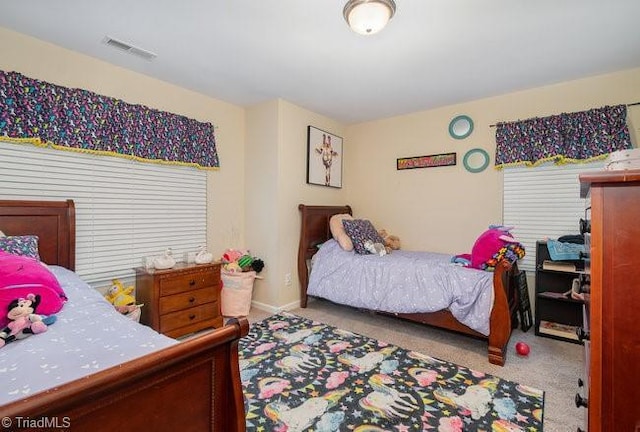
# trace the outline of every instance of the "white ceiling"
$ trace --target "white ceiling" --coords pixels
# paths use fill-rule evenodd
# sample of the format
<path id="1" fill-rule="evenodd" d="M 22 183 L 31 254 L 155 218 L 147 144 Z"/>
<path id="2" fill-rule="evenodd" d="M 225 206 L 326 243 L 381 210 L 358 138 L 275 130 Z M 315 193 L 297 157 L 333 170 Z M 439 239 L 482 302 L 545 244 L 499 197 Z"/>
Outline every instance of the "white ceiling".
<path id="1" fill-rule="evenodd" d="M 397 14 L 383 31 L 373 36 L 362 36 L 350 31 L 341 15 L 345 0 L 14 0 L 0 2 L 0 25 L 159 79 L 245 107 L 277 97 L 339 121 L 349 123 L 384 118 L 640 66 L 640 0 L 397 0 Z M 156 59 L 150 62 L 107 46 L 102 42 L 107 35 L 158 54 Z"/>

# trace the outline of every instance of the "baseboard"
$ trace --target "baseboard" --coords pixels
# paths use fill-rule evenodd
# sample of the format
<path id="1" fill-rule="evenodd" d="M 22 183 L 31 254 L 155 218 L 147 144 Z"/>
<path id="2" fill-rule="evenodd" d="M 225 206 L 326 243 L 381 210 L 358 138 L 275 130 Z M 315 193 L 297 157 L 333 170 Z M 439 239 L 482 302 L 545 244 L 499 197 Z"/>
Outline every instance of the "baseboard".
<path id="1" fill-rule="evenodd" d="M 278 313 L 282 311 L 289 311 L 300 307 L 300 301 L 295 301 L 285 305 L 277 307 L 259 302 L 255 301 L 251 301 L 251 306 L 257 309 L 264 311 L 269 312 L 273 314 Z"/>

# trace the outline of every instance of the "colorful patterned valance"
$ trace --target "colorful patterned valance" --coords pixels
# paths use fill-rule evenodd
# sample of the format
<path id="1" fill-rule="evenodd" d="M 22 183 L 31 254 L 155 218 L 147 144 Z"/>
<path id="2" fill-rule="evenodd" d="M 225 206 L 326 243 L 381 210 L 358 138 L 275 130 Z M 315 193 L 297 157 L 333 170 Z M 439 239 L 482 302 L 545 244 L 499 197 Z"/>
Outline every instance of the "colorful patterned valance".
<path id="1" fill-rule="evenodd" d="M 631 148 L 631 140 L 626 121 L 626 105 L 611 106 L 573 113 L 568 113 L 541 118 L 535 118 L 522 121 L 496 124 L 496 151 L 495 164 L 497 168 L 516 165 L 534 166 L 547 161 L 558 163 L 572 163 L 585 162 L 603 158 L 613 151 Z"/>
<path id="2" fill-rule="evenodd" d="M 213 125 L 141 105 L 130 104 L 121 100 L 96 94 L 87 90 L 68 88 L 26 77 L 18 73 L 0 71 L 0 140 L 47 145 L 60 149 L 118 156 L 142 161 L 193 166 L 206 169 L 219 168 Z"/>

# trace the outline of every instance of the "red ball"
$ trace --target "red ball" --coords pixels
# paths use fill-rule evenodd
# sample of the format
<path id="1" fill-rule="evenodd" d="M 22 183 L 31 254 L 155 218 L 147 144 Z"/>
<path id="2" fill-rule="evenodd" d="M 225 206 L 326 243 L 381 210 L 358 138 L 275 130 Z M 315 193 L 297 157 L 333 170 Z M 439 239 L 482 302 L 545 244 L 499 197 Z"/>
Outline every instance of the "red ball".
<path id="1" fill-rule="evenodd" d="M 526 356 L 530 353 L 530 349 L 529 345 L 524 342 L 517 342 L 515 346 L 516 351 L 518 355 L 522 356 Z"/>

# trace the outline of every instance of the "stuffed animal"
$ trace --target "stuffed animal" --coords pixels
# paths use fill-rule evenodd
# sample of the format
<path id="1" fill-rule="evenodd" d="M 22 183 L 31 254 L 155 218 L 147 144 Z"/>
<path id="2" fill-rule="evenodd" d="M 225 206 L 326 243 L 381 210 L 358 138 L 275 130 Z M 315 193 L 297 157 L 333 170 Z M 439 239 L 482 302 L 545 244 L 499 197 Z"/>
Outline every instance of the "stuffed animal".
<path id="1" fill-rule="evenodd" d="M 224 270 L 229 273 L 235 273 L 253 271 L 260 273 L 265 266 L 264 261 L 255 257 L 250 254 L 249 250 L 244 250 L 227 249 L 224 252 L 220 260 L 222 261 Z"/>
<path id="2" fill-rule="evenodd" d="M 250 266 L 250 270 L 257 272 L 255 273 L 260 273 L 263 269 L 265 265 L 263 260 L 261 259 L 256 259 L 254 258 Z"/>
<path id="3" fill-rule="evenodd" d="M 246 254 L 242 256 L 237 260 L 237 264 L 239 265 L 243 272 L 252 270 L 251 269 L 251 263 L 252 265 L 254 258 L 250 255 Z"/>
<path id="4" fill-rule="evenodd" d="M 20 298 L 13 301 L 9 304 L 7 316 L 10 320 L 9 324 L 0 331 L 0 348 L 8 343 L 25 338 L 31 335 L 46 332 L 49 324 L 55 323 L 55 316 L 44 317 L 36 313 L 36 309 L 41 300 L 40 295 L 28 294 L 26 298 Z"/>
<path id="5" fill-rule="evenodd" d="M 381 256 L 387 255 L 387 251 L 385 247 L 382 243 L 374 243 L 374 242 L 370 240 L 366 240 L 363 244 L 364 247 L 369 253 Z"/>
<path id="6" fill-rule="evenodd" d="M 493 271 L 498 262 L 502 259 L 507 259 L 512 263 L 525 256 L 525 252 L 524 248 L 510 233 L 511 227 L 507 227 L 496 225 L 491 225 L 488 229 L 479 236 L 474 244 L 471 254 L 463 254 L 455 256 L 451 261 L 459 263 L 478 269 Z"/>
<path id="7" fill-rule="evenodd" d="M 126 306 L 135 305 L 136 301 L 134 296 L 132 294 L 134 290 L 134 286 L 130 286 L 124 289 L 124 285 L 117 279 L 112 280 L 112 285 L 107 292 L 105 298 L 117 308 L 122 306 Z"/>
<path id="8" fill-rule="evenodd" d="M 236 261 L 242 257 L 242 256 L 247 254 L 247 252 L 245 251 L 241 251 L 233 249 L 229 249 L 225 250 L 220 260 L 224 263 L 232 263 Z"/>
<path id="9" fill-rule="evenodd" d="M 127 316 L 133 320 L 138 321 L 140 317 L 142 304 L 136 304 L 136 300 L 133 295 L 134 287 L 130 286 L 124 289 L 124 286 L 117 278 L 112 281 L 112 286 L 109 288 L 105 297 L 110 303 L 114 305 L 115 309 L 122 314 Z"/>
<path id="10" fill-rule="evenodd" d="M 393 250 L 400 250 L 401 246 L 400 240 L 398 236 L 388 234 L 385 229 L 378 230 L 378 233 L 381 237 L 383 239 L 383 243 L 388 254 Z"/>
<path id="11" fill-rule="evenodd" d="M 238 273 L 242 272 L 242 268 L 240 266 L 236 261 L 233 262 L 225 263 L 223 267 L 225 271 L 229 272 L 230 273 Z"/>

